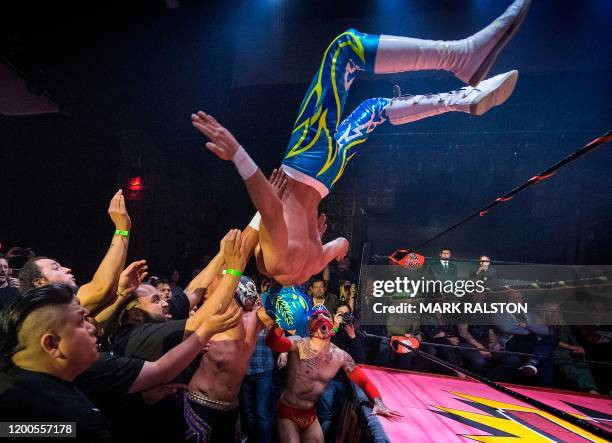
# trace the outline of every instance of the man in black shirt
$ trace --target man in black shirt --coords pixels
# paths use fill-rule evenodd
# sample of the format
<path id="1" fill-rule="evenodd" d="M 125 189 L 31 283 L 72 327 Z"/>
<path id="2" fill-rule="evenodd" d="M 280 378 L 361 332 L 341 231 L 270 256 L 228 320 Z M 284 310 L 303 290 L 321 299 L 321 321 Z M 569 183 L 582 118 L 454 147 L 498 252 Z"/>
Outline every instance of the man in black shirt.
<path id="1" fill-rule="evenodd" d="M 52 285 L 31 290 L 8 309 L 0 314 L 0 417 L 5 420 L 22 421 L 60 421 L 77 423 L 76 436 L 81 442 L 112 441 L 108 422 L 102 417 L 100 410 L 110 417 L 125 395 L 167 383 L 179 374 L 193 359 L 213 334 L 234 326 L 240 320 L 240 311 L 236 309 L 220 313 L 218 307 L 210 307 L 206 315 L 206 324 L 196 330 L 189 338 L 154 362 L 113 357 L 107 354 L 99 356 L 94 325 L 85 319 L 89 314 L 67 285 Z"/>
<path id="2" fill-rule="evenodd" d="M 120 325 L 111 340 L 111 348 L 117 355 L 154 360 L 181 343 L 186 333 L 199 327 L 203 320 L 202 313 L 211 308 L 207 301 L 194 315 L 185 320 L 168 320 L 167 304 L 159 290 L 149 285 L 140 285 L 135 291 L 133 300 L 128 301 L 119 318 Z M 161 427 L 148 428 L 147 430 L 136 429 L 141 438 L 148 439 L 146 432 L 153 431 L 150 437 L 168 441 L 176 441 L 185 437 L 183 413 L 181 405 L 177 397 L 167 397 L 149 406 L 135 404 L 130 410 L 130 422 L 136 415 L 156 423 L 164 423 Z M 238 281 L 233 275 L 222 276 L 226 284 L 217 286 L 214 292 L 216 299 L 226 300 L 228 305 L 233 298 Z M 229 244 L 221 261 L 231 262 L 234 255 L 240 260 L 244 260 L 233 247 L 234 241 L 238 238 L 235 234 L 230 238 L 231 230 L 225 240 Z M 128 434 L 132 429 L 127 426 L 121 434 Z M 190 377 L 186 375 L 182 382 L 188 382 Z"/>
<path id="3" fill-rule="evenodd" d="M 0 415 L 3 421 L 53 421 L 76 422 L 76 436 L 79 441 L 93 442 L 112 441 L 110 428 L 98 409 L 73 383 L 74 379 L 94 363 L 98 356 L 95 328 L 87 319 L 88 311 L 82 307 L 70 288 L 62 285 L 54 285 L 35 289 L 24 294 L 23 298 L 2 313 L 0 337 L 0 350 L 3 360 L 3 369 L 0 373 Z"/>

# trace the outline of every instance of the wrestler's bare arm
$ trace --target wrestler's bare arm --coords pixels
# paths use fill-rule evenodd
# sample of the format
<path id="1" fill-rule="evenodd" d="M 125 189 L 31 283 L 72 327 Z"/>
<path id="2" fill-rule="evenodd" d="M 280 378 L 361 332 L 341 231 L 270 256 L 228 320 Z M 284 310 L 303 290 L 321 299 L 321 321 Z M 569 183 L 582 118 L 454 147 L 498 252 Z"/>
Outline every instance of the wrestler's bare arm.
<path id="1" fill-rule="evenodd" d="M 401 413 L 390 409 L 385 405 L 376 387 L 368 378 L 362 370 L 358 368 L 353 359 L 346 351 L 342 351 L 342 367 L 349 379 L 360 387 L 372 402 L 374 406 L 373 407 L 372 414 L 378 414 L 390 418 L 401 417 Z"/>
<path id="2" fill-rule="evenodd" d="M 250 162 L 255 170 L 248 177 L 244 178 L 245 185 L 253 203 L 261 214 L 262 220 L 274 243 L 280 245 L 287 243 L 287 227 L 283 215 L 283 205 L 274 188 L 240 145 L 233 135 L 210 115 L 198 110 L 198 113 L 191 116 L 193 126 L 212 141 L 206 143 L 206 147 L 220 158 L 224 160 L 232 160 L 242 176 L 241 164 Z"/>

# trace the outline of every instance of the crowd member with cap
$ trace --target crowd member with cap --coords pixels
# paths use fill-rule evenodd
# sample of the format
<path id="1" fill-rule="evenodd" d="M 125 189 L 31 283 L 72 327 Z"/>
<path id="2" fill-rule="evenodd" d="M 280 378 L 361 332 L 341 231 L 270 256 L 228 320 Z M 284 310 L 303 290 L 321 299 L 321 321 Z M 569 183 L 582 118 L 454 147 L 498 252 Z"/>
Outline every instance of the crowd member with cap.
<path id="1" fill-rule="evenodd" d="M 235 324 L 240 317 L 237 311 L 220 312 L 219 308 L 209 309 L 206 322 L 178 347 L 152 363 L 134 359 L 125 359 L 99 354 L 94 325 L 88 321 L 89 312 L 73 294 L 71 287 L 64 285 L 48 285 L 28 291 L 16 302 L 0 314 L 0 417 L 6 421 L 43 422 L 76 422 L 76 438 L 85 442 L 113 441 L 109 425 L 101 413 L 102 405 L 121 403 L 123 393 L 141 391 L 170 381 L 190 362 L 213 334 Z"/>
<path id="2" fill-rule="evenodd" d="M 325 306 L 314 306 L 308 318 L 308 327 L 311 335 L 305 338 L 298 336 L 285 337 L 283 330 L 276 323 L 267 335 L 266 343 L 276 352 L 289 352 L 288 369 L 289 373 L 287 385 L 282 394 L 277 406 L 277 424 L 280 441 L 309 441 L 324 442 L 324 437 L 316 412 L 316 405 L 329 382 L 341 368 L 350 380 L 360 386 L 373 404 L 373 413 L 395 418 L 401 414 L 386 407 L 376 387 L 356 364 L 351 356 L 330 342 L 333 332 L 333 318 Z"/>
<path id="3" fill-rule="evenodd" d="M 111 199 L 108 211 L 109 215 L 115 226 L 115 230 L 112 238 L 111 245 L 91 281 L 81 286 L 77 286 L 76 281 L 71 269 L 64 267 L 56 260 L 41 256 L 30 259 L 19 271 L 20 291 L 25 292 L 33 288 L 51 284 L 65 284 L 73 288 L 82 306 L 95 316 L 100 310 L 116 301 L 116 292 L 119 276 L 125 265 L 128 247 L 131 224 L 130 218 L 126 208 L 124 197 L 120 189 Z"/>

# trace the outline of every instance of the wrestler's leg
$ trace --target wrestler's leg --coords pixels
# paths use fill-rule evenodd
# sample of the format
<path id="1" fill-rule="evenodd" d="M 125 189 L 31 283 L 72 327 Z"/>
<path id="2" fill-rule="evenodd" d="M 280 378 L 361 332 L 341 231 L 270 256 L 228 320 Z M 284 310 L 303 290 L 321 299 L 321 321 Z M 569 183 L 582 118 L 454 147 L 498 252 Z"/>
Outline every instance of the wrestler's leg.
<path id="1" fill-rule="evenodd" d="M 278 431 L 279 441 L 285 443 L 300 443 L 300 431 L 296 424 L 292 420 L 288 419 L 278 418 L 277 423 L 277 427 Z"/>
<path id="2" fill-rule="evenodd" d="M 319 273 L 323 270 L 327 264 L 334 260 L 339 260 L 343 258 L 347 255 L 349 248 L 349 243 L 347 239 L 342 237 L 339 237 L 323 245 L 323 254 L 322 258 Z"/>
<path id="3" fill-rule="evenodd" d="M 347 165 L 356 153 L 359 146 L 366 141 L 369 135 L 375 128 L 388 120 L 391 124 L 396 125 L 408 123 L 448 112 L 463 112 L 475 115 L 481 115 L 493 107 L 501 104 L 510 96 L 516 84 L 518 76 L 518 71 L 511 71 L 483 81 L 476 88 L 469 86 L 448 93 L 407 96 L 392 99 L 384 98 L 373 98 L 364 101 L 339 125 L 335 135 L 336 149 L 320 175 L 323 180 L 333 186 L 340 178 L 344 172 Z"/>
<path id="4" fill-rule="evenodd" d="M 374 72 L 380 74 L 422 70 L 444 70 L 452 72 L 458 78 L 464 82 L 475 86 L 485 78 L 500 51 L 516 32 L 526 15 L 531 0 L 515 0 L 504 13 L 489 25 L 475 34 L 464 39 L 452 41 L 437 41 L 395 36 L 381 35 L 378 46 Z"/>
<path id="5" fill-rule="evenodd" d="M 324 443 L 324 437 L 322 429 L 319 421 L 318 417 L 309 427 L 303 430 L 301 436 L 301 440 L 300 438 L 301 443 Z"/>

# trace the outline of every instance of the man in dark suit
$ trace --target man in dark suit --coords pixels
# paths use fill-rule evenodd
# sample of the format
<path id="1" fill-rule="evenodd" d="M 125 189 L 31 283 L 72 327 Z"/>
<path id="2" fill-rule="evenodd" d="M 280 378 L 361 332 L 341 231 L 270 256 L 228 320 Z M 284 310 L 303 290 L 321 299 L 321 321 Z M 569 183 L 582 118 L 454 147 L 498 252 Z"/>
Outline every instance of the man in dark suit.
<path id="1" fill-rule="evenodd" d="M 450 249 L 446 248 L 441 249 L 439 254 L 440 260 L 435 261 L 429 264 L 427 272 L 431 279 L 442 280 L 451 280 L 456 279 L 458 275 L 457 266 L 449 261 L 452 254 Z"/>

